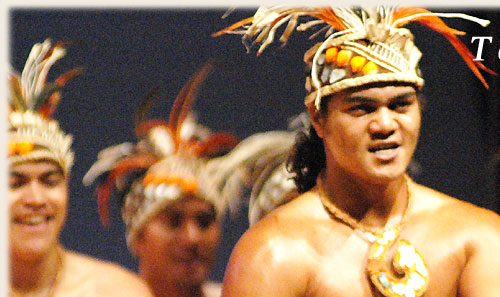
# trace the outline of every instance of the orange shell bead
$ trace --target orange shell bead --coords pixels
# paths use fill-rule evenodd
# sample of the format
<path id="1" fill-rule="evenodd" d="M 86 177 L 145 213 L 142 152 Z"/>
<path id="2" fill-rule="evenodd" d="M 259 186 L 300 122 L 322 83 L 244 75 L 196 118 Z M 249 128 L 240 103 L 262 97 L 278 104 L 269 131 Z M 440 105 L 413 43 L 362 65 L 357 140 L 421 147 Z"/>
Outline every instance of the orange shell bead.
<path id="1" fill-rule="evenodd" d="M 361 71 L 366 62 L 366 58 L 361 56 L 356 56 L 351 59 L 350 63 L 352 71 L 353 72 L 357 72 Z"/>
<path id="2" fill-rule="evenodd" d="M 152 183 L 154 179 L 154 176 L 151 174 L 147 174 L 143 179 L 142 183 L 143 183 L 144 186 L 146 186 Z"/>
<path id="3" fill-rule="evenodd" d="M 351 58 L 352 54 L 352 51 L 348 50 L 342 50 L 338 52 L 337 59 L 337 66 L 340 67 L 347 65 L 347 64 Z"/>
<path id="4" fill-rule="evenodd" d="M 9 156 L 15 155 L 17 151 L 17 143 L 9 142 L 8 144 L 8 148 Z"/>
<path id="5" fill-rule="evenodd" d="M 142 180 L 142 184 L 145 186 L 146 186 L 153 182 L 154 178 L 153 174 L 149 174 L 145 176 Z"/>
<path id="6" fill-rule="evenodd" d="M 374 62 L 370 61 L 369 62 L 365 64 L 365 65 L 362 69 L 363 74 L 365 75 L 369 74 L 373 74 L 377 73 L 378 69 L 377 65 Z"/>
<path id="7" fill-rule="evenodd" d="M 166 181 L 168 178 L 166 174 L 160 173 L 155 173 L 153 179 L 153 184 L 158 185 L 163 184 L 161 183 L 166 183 Z"/>
<path id="8" fill-rule="evenodd" d="M 175 185 L 181 186 L 183 179 L 180 177 L 176 175 L 171 175 L 167 177 L 164 182 L 168 184 Z"/>
<path id="9" fill-rule="evenodd" d="M 338 50 L 336 47 L 331 47 L 326 50 L 325 57 L 326 62 L 331 63 L 335 62 L 336 58 L 337 58 Z"/>
<path id="10" fill-rule="evenodd" d="M 34 144 L 30 142 L 19 142 L 21 143 L 17 143 L 16 148 L 17 153 L 22 155 L 30 153 L 32 150 L 33 152 Z"/>
<path id="11" fill-rule="evenodd" d="M 184 179 L 180 186 L 186 193 L 194 194 L 196 191 L 197 187 L 197 183 L 195 179 Z"/>

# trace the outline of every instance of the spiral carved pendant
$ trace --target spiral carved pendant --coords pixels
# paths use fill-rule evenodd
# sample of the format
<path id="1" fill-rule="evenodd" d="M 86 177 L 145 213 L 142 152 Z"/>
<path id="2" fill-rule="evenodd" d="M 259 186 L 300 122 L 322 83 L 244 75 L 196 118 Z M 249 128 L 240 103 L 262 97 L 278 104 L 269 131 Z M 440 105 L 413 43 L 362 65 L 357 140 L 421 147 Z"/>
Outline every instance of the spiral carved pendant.
<path id="1" fill-rule="evenodd" d="M 390 246 L 397 240 L 399 233 L 399 228 L 395 228 L 382 233 L 373 243 L 370 249 L 367 270 L 373 284 L 385 297 L 418 297 L 423 295 L 426 289 L 428 282 L 428 274 L 427 269 L 422 257 L 408 241 L 402 239 L 398 240 L 396 252 L 392 260 L 393 267 L 388 267 L 386 260 L 386 255 Z"/>

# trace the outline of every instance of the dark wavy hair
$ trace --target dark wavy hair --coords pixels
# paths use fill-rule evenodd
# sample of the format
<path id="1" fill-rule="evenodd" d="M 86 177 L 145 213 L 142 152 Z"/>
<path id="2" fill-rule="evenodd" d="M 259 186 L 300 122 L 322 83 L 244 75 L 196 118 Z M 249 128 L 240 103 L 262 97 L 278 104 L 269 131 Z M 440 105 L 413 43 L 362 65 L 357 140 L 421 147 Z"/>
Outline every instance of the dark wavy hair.
<path id="1" fill-rule="evenodd" d="M 317 134 L 313 126 L 309 123 L 297 134 L 294 145 L 290 152 L 286 162 L 287 170 L 292 173 L 295 184 L 299 193 L 303 193 L 313 188 L 316 184 L 316 180 L 318 175 L 325 166 L 326 160 L 325 150 L 323 140 Z M 390 82 L 386 83 L 376 83 L 364 85 L 358 88 L 376 87 L 386 85 L 403 86 L 407 86 L 407 83 L 395 82 Z M 332 98 L 329 96 L 325 96 L 321 103 L 320 110 L 321 117 L 327 115 L 327 102 Z M 420 91 L 416 90 L 417 99 L 421 110 L 424 109 L 426 99 Z M 412 161 L 408 170 L 410 174 L 414 173 L 418 174 L 418 162 Z"/>
<path id="2" fill-rule="evenodd" d="M 286 162 L 287 170 L 293 174 L 293 179 L 300 194 L 303 193 L 313 188 L 316 184 L 316 179 L 318 175 L 324 167 L 326 159 L 323 141 L 317 134 L 313 126 L 312 125 L 299 132 L 296 137 L 295 143 L 290 152 Z"/>

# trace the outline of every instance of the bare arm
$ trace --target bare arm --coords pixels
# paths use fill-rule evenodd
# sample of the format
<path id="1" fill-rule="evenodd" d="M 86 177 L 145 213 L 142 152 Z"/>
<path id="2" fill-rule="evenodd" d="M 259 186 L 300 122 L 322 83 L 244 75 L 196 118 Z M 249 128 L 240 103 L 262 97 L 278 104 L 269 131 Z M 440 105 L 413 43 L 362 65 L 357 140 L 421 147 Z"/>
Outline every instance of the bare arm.
<path id="1" fill-rule="evenodd" d="M 483 224 L 480 226 L 476 226 L 470 242 L 467 247 L 467 261 L 461 276 L 459 286 L 459 296 L 464 297 L 490 297 L 499 296 L 500 292 L 500 216 L 489 212 L 485 212 L 477 219 Z"/>

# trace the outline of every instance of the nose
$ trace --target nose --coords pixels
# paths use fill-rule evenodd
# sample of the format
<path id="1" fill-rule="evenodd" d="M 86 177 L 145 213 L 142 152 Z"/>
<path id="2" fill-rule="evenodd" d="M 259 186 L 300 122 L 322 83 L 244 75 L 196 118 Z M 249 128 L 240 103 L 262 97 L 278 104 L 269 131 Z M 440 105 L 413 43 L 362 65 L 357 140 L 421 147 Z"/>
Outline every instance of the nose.
<path id="1" fill-rule="evenodd" d="M 373 118 L 369 125 L 369 132 L 374 139 L 383 139 L 387 138 L 393 134 L 397 130 L 398 124 L 394 117 L 393 113 L 389 108 L 385 107 L 381 107 L 380 109 L 373 114 Z"/>
<path id="2" fill-rule="evenodd" d="M 202 236 L 202 233 L 198 225 L 194 222 L 190 220 L 188 220 L 183 226 L 181 233 L 180 239 L 184 245 L 189 246 L 196 245 L 200 240 Z"/>
<path id="3" fill-rule="evenodd" d="M 33 208 L 40 208 L 44 206 L 46 202 L 45 195 L 43 194 L 42 187 L 38 182 L 34 181 L 31 181 L 27 186 L 26 191 L 24 194 L 24 201 L 25 205 L 26 205 Z"/>

